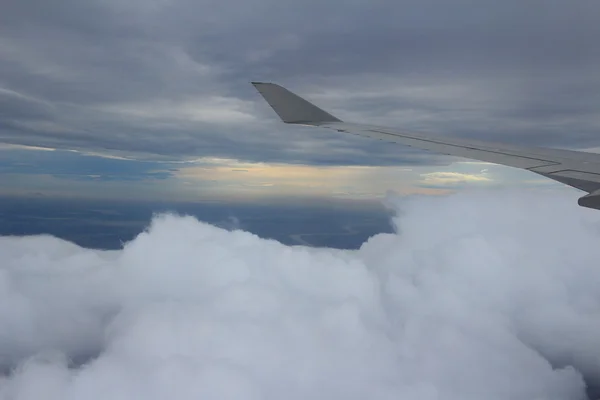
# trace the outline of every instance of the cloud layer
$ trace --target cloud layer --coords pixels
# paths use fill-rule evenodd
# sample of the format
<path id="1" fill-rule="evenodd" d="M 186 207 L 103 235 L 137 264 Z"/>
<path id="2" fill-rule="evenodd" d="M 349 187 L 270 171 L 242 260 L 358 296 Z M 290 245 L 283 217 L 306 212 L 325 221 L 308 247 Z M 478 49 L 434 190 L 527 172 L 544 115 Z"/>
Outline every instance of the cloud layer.
<path id="1" fill-rule="evenodd" d="M 191 1 L 187 0 L 131 2 L 57 0 L 50 5 L 41 0 L 7 1 L 0 18 L 0 142 L 159 156 L 171 158 L 209 156 L 254 161 L 349 165 L 430 164 L 436 159 L 369 140 L 315 131 L 284 128 L 248 82 L 255 80 L 274 80 L 290 87 L 343 118 L 448 134 L 530 144 L 581 147 L 600 145 L 597 139 L 600 54 L 595 38 L 600 37 L 599 2 L 592 0 L 570 2 L 552 1 L 457 1 L 450 6 L 441 0 L 391 2 L 363 1 L 340 2 L 335 0 L 292 2 L 268 0 Z"/>
<path id="2" fill-rule="evenodd" d="M 440 197 L 389 198 L 390 204 L 399 211 L 394 221 L 399 233 L 376 235 L 356 251 L 289 247 L 240 231 L 226 231 L 185 216 L 159 215 L 145 231 L 119 251 L 91 251 L 49 236 L 0 238 L 0 350 L 3 374 L 0 380 L 0 399 L 188 398 L 241 399 L 372 398 L 445 399 L 581 399 L 585 394 L 584 376 L 588 382 L 600 381 L 599 298 L 600 271 L 597 267 L 600 213 L 577 207 L 571 191 L 521 193 L 489 191 Z"/>

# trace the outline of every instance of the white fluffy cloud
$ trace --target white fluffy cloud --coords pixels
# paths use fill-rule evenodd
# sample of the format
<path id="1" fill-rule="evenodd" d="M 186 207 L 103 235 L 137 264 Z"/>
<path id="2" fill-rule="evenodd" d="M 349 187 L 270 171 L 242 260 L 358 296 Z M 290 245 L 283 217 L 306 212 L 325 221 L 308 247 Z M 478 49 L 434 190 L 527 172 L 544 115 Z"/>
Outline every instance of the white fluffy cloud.
<path id="1" fill-rule="evenodd" d="M 377 235 L 356 251 L 290 247 L 243 232 L 223 230 L 188 217 L 169 215 L 156 216 L 148 230 L 118 251 L 93 251 L 50 237 L 0 237 L 0 360 L 4 372 L 0 380 L 0 399 L 300 399 L 579 399 L 585 396 L 584 376 L 589 382 L 600 378 L 600 275 L 599 260 L 600 212 L 578 208 L 572 192 L 516 193 L 502 191 L 390 200 L 398 210 L 398 233 Z"/>

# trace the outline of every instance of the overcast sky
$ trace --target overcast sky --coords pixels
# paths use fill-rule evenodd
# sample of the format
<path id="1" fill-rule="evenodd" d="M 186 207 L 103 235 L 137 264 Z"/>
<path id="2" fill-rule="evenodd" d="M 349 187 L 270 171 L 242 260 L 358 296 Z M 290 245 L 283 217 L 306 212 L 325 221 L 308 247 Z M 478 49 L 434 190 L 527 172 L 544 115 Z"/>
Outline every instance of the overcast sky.
<path id="1" fill-rule="evenodd" d="M 75 150 L 87 153 L 144 159 L 148 162 L 135 167 L 136 174 L 114 173 L 117 163 L 79 173 L 90 180 L 155 180 L 196 184 L 198 166 L 230 165 L 233 170 L 264 163 L 285 173 L 286 164 L 303 165 L 309 176 L 348 165 L 377 167 L 378 174 L 399 169 L 417 171 L 413 178 L 419 188 L 428 187 L 423 173 L 464 173 L 459 182 L 485 182 L 465 176 L 481 174 L 483 167 L 457 172 L 446 159 L 366 139 L 281 124 L 249 82 L 253 80 L 276 81 L 346 120 L 396 126 L 411 130 L 525 144 L 581 149 L 600 146 L 600 45 L 600 3 L 596 0 L 554 1 L 460 1 L 426 0 L 394 1 L 168 0 L 137 1 L 95 0 L 5 0 L 0 13 L 0 139 L 1 143 Z M 58 179 L 51 165 L 65 164 L 63 151 L 44 155 L 43 162 L 32 152 L 5 146 L 1 148 L 4 188 L 17 181 L 28 190 L 22 174 L 31 179 L 31 191 L 39 190 L 33 180 Z M 194 160 L 198 163 L 150 165 L 157 161 Z M 274 182 L 260 176 L 254 184 L 266 187 Z M 20 170 L 23 161 L 34 165 Z M 372 192 L 390 189 L 383 184 Z M 140 178 L 141 169 L 152 175 Z M 74 155 L 68 162 L 78 167 Z M 365 191 L 359 183 L 355 191 Z"/>

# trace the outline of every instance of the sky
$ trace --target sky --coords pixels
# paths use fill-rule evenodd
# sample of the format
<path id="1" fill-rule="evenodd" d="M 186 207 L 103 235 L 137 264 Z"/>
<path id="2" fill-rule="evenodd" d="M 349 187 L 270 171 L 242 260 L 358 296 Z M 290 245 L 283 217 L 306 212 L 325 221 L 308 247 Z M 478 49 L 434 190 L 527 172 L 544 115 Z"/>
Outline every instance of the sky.
<path id="1" fill-rule="evenodd" d="M 201 198 L 260 199 L 268 197 L 321 197 L 380 198 L 390 191 L 407 194 L 440 194 L 467 188 L 482 188 L 512 185 L 531 187 L 549 184 L 530 174 L 488 164 L 471 163 L 334 132 L 283 125 L 249 82 L 257 80 L 278 82 L 345 120 L 399 127 L 409 130 L 530 145 L 580 149 L 598 148 L 600 89 L 599 4 L 596 0 L 556 1 L 399 1 L 211 1 L 165 0 L 139 1 L 11 0 L 3 3 L 0 24 L 0 194 L 194 200 Z"/>

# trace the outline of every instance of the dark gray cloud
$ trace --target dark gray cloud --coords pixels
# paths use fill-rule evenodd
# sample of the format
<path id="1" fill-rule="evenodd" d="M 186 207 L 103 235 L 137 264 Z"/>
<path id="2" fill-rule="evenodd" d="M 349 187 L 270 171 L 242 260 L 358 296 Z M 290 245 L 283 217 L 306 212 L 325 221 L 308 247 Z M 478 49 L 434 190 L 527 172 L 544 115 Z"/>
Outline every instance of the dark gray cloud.
<path id="1" fill-rule="evenodd" d="M 444 162 L 440 158 L 365 139 L 282 125 L 249 84 L 251 80 L 273 80 L 284 84 L 346 119 L 398 126 L 408 129 L 526 144 L 576 148 L 599 146 L 600 49 L 595 42 L 600 35 L 600 3 L 594 0 L 517 2 L 463 1 L 449 3 L 438 0 L 392 2 L 376 1 L 316 1 L 290 2 L 270 0 L 232 1 L 203 0 L 105 1 L 58 0 L 50 3 L 39 0 L 5 2 L 0 18 L 0 142 L 132 154 L 140 156 L 170 158 L 212 156 L 249 160 L 328 164 L 418 164 Z"/>

